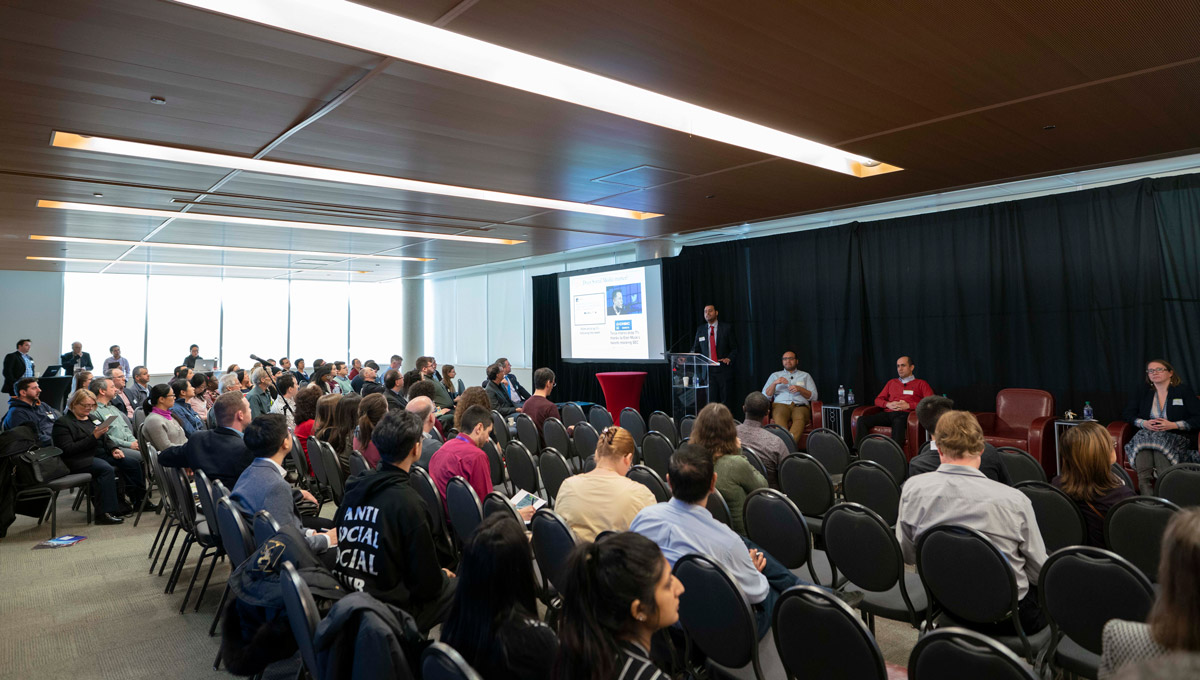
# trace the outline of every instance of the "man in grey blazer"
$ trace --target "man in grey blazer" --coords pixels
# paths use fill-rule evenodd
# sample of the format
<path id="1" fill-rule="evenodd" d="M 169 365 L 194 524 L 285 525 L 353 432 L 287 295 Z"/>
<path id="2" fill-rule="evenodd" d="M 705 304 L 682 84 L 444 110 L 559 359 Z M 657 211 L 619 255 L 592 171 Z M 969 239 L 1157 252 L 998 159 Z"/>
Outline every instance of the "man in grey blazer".
<path id="1" fill-rule="evenodd" d="M 246 446 L 256 458 L 239 477 L 231 495 L 251 517 L 261 510 L 267 510 L 281 526 L 291 525 L 305 534 L 309 547 L 324 560 L 331 562 L 333 554 L 329 549 L 337 544 L 337 533 L 326 520 L 325 525 L 329 529 L 321 531 L 305 527 L 295 510 L 292 488 L 284 479 L 285 471 L 282 464 L 290 452 L 293 442 L 283 415 L 270 413 L 254 419 L 246 428 L 243 435 Z M 315 499 L 308 491 L 299 491 L 303 497 L 315 503 Z"/>
<path id="2" fill-rule="evenodd" d="M 487 368 L 487 383 L 485 389 L 490 401 L 491 408 L 506 417 L 523 410 L 515 406 L 504 384 L 505 377 L 502 368 L 495 363 Z"/>

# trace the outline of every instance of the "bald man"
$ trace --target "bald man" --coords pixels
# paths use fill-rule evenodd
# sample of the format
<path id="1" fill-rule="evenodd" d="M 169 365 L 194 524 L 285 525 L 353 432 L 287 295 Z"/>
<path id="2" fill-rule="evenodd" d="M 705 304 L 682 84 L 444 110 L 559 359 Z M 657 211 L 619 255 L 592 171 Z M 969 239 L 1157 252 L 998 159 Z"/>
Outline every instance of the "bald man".
<path id="1" fill-rule="evenodd" d="M 443 443 L 431 433 L 435 426 L 434 402 L 428 396 L 419 396 L 410 400 L 404 410 L 414 413 L 421 419 L 423 432 L 421 444 L 422 450 L 421 455 L 416 464 L 427 470 L 432 457 Z"/>

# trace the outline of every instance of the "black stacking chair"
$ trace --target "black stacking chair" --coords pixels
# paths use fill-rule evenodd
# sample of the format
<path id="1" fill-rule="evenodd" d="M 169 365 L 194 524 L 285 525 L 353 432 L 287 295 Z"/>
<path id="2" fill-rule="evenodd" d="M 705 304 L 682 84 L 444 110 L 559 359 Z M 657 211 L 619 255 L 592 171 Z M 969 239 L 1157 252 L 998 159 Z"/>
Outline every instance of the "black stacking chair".
<path id="1" fill-rule="evenodd" d="M 490 478 L 494 488 L 505 488 L 509 491 L 515 493 L 511 483 L 505 480 L 505 463 L 498 446 L 495 441 L 490 439 L 484 443 L 483 449 L 488 458 Z"/>
<path id="2" fill-rule="evenodd" d="M 679 431 L 681 442 L 689 438 L 696 418 L 696 415 L 686 415 L 681 421 Z"/>
<path id="3" fill-rule="evenodd" d="M 1037 680 L 1036 676 L 1017 655 L 988 636 L 967 629 L 950 627 L 928 632 L 917 641 L 910 654 L 908 665 L 909 680 L 959 680 L 966 678 L 993 680 Z"/>
<path id="4" fill-rule="evenodd" d="M 308 456 L 316 483 L 318 492 L 313 495 L 321 500 L 325 490 L 329 490 L 329 497 L 333 499 L 331 475 L 337 474 L 337 460 L 331 446 L 315 437 L 308 437 Z M 330 459 L 334 462 L 332 471 L 329 466 Z"/>
<path id="5" fill-rule="evenodd" d="M 298 647 L 305 667 L 314 680 L 320 677 L 314 645 L 314 636 L 320 620 L 315 599 L 311 593 L 306 582 L 301 578 L 291 561 L 284 561 L 280 576 L 281 590 L 289 624 Z"/>
<path id="6" fill-rule="evenodd" d="M 174 514 L 173 501 L 163 484 L 157 470 L 161 467 L 157 458 L 157 453 L 151 445 L 142 452 L 151 472 L 151 474 L 156 480 L 163 507 L 160 526 L 147 556 L 148 559 L 154 555 L 157 548 L 161 552 L 160 542 L 169 528 L 174 524 Z M 153 572 L 154 565 L 153 561 L 149 573 Z M 91 480 L 91 475 L 87 474 L 89 485 Z M 88 499 L 90 513 L 90 493 Z"/>
<path id="7" fill-rule="evenodd" d="M 665 502 L 670 500 L 671 494 L 666 482 L 650 467 L 643 465 L 631 466 L 626 476 L 631 479 L 647 487 L 653 494 L 657 502 Z"/>
<path id="8" fill-rule="evenodd" d="M 533 421 L 531 417 L 523 413 L 517 413 L 515 416 L 515 421 L 517 433 L 517 438 L 524 444 L 528 451 L 533 452 L 540 451 L 542 447 L 541 436 L 536 425 Z"/>
<path id="9" fill-rule="evenodd" d="M 154 574 L 155 566 L 159 566 L 159 576 L 164 571 L 166 562 L 170 557 L 179 534 L 182 530 L 179 517 L 178 498 L 172 487 L 166 480 L 166 474 L 158 459 L 157 454 L 153 447 L 149 447 L 145 453 L 149 460 L 159 487 L 164 509 L 162 521 L 154 543 L 151 547 L 151 553 L 153 557 L 149 573 Z M 170 543 L 168 548 L 167 538 L 170 534 Z M 164 547 L 166 551 L 164 556 Z"/>
<path id="10" fill-rule="evenodd" d="M 789 430 L 775 423 L 770 423 L 763 428 L 782 440 L 788 452 L 793 453 L 798 451 L 798 447 Z"/>
<path id="11" fill-rule="evenodd" d="M 524 521 L 515 508 L 502 493 L 494 491 L 486 496 L 482 504 L 482 515 L 485 519 L 493 514 L 499 513 L 514 519 L 520 526 L 524 527 Z"/>
<path id="12" fill-rule="evenodd" d="M 422 654 L 421 664 L 422 676 L 425 680 L 483 680 L 481 676 L 471 667 L 455 649 L 442 642 L 433 642 Z"/>
<path id="13" fill-rule="evenodd" d="M 1168 468 L 1160 477 L 1156 485 L 1156 492 L 1158 496 L 1172 502 L 1181 507 L 1200 506 L 1200 464 L 1192 463 L 1181 463 Z"/>
<path id="14" fill-rule="evenodd" d="M 834 585 L 835 575 L 825 552 L 814 549 L 811 534 L 800 510 L 783 494 L 777 490 L 764 488 L 755 490 L 748 495 L 745 502 L 743 516 L 748 538 L 761 547 L 787 568 L 795 573 L 807 564 L 808 574 L 798 576 L 819 585 Z"/>
<path id="15" fill-rule="evenodd" d="M 731 527 L 731 514 L 727 503 L 718 490 L 714 489 L 707 498 L 706 507 L 715 519 L 726 526 Z"/>
<path id="16" fill-rule="evenodd" d="M 1016 483 L 1015 488 L 1029 498 L 1032 504 L 1039 530 L 1045 544 L 1047 552 L 1052 553 L 1065 547 L 1084 545 L 1087 538 L 1085 519 L 1077 504 L 1061 490 L 1045 482 L 1030 481 Z"/>
<path id="17" fill-rule="evenodd" d="M 727 571 L 711 558 L 698 554 L 689 554 L 678 559 L 672 571 L 684 586 L 685 592 L 680 596 L 679 619 L 687 635 L 688 659 L 691 644 L 696 644 L 715 668 L 714 677 L 752 677 L 758 680 L 783 677 L 784 671 L 773 639 L 768 635 L 759 640 L 756 619 L 746 598 Z M 753 674 L 736 672 L 741 669 L 752 670 Z"/>
<path id="18" fill-rule="evenodd" d="M 203 470 L 198 469 L 194 471 L 194 477 L 202 512 L 209 530 L 216 542 L 215 554 L 196 602 L 194 611 L 198 612 L 204 595 L 209 584 L 218 559 L 226 555 L 217 517 L 213 486 Z M 197 573 L 200 567 L 197 563 Z"/>
<path id="19" fill-rule="evenodd" d="M 777 471 L 781 489 L 801 511 L 810 530 L 815 534 L 823 534 L 823 519 L 826 512 L 835 502 L 834 486 L 831 477 L 820 462 L 807 453 L 795 453 L 789 455 L 781 462 Z"/>
<path id="20" fill-rule="evenodd" d="M 330 490 L 333 501 L 337 505 L 341 505 L 344 495 L 344 486 L 345 482 L 338 457 L 331 444 L 324 442 L 320 442 L 319 451 L 326 474 L 326 483 Z M 313 440 L 310 437 L 310 447 Z"/>
<path id="21" fill-rule="evenodd" d="M 588 412 L 588 423 L 598 432 L 613 424 L 613 419 L 610 412 L 605 408 L 599 405 L 593 405 Z"/>
<path id="22" fill-rule="evenodd" d="M 544 506 L 535 513 L 530 523 L 532 549 L 541 574 L 559 593 L 564 585 L 565 570 L 569 555 L 576 545 L 577 539 L 563 518 Z"/>
<path id="23" fill-rule="evenodd" d="M 888 470 L 881 464 L 872 460 L 857 460 L 846 468 L 843 478 L 842 487 L 844 499 L 848 502 L 860 504 L 874 511 L 890 526 L 894 527 L 898 519 L 898 510 L 901 494 L 899 485 Z"/>
<path id="24" fill-rule="evenodd" d="M 1105 624 L 1112 619 L 1145 621 L 1156 596 L 1149 579 L 1129 561 L 1112 552 L 1093 547 L 1073 546 L 1054 552 L 1040 570 L 1038 592 L 1040 605 L 1050 624 L 1052 633 L 1050 646 L 1044 657 L 1054 666 L 1069 673 L 1090 678 L 1097 677 L 1102 646 L 1102 631 Z"/>
<path id="25" fill-rule="evenodd" d="M 279 524 L 266 509 L 257 511 L 253 519 L 253 533 L 255 546 L 258 548 L 269 539 L 275 535 L 281 528 Z"/>
<path id="26" fill-rule="evenodd" d="M 765 478 L 767 477 L 767 472 L 760 453 L 751 447 L 743 446 L 742 449 L 742 453 L 756 471 Z"/>
<path id="27" fill-rule="evenodd" d="M 1049 625 L 1038 631 L 1025 631 L 1018 615 L 1018 592 L 1014 573 L 1004 555 L 978 530 L 955 525 L 940 525 L 927 530 L 919 537 L 916 547 L 917 569 L 929 593 L 932 606 L 941 608 L 944 612 L 936 621 L 938 627 L 958 626 L 960 620 L 985 625 L 1010 619 L 1015 635 L 992 636 L 997 642 L 1019 653 L 1032 664 L 1038 653 L 1049 643 L 1051 633 Z"/>
<path id="28" fill-rule="evenodd" d="M 594 455 L 599 439 L 599 430 L 588 423 L 581 423 L 575 426 L 573 433 L 573 446 L 575 458 L 579 460 L 581 465 Z M 593 412 L 598 409 L 592 408 Z"/>
<path id="29" fill-rule="evenodd" d="M 482 504 L 475 491 L 465 479 L 460 476 L 455 476 L 448 482 L 446 490 L 446 506 L 450 525 L 454 532 L 460 546 L 466 543 L 482 520 Z"/>
<path id="30" fill-rule="evenodd" d="M 873 636 L 848 605 L 826 590 L 813 586 L 795 586 L 782 593 L 775 605 L 772 624 L 772 633 L 782 662 L 789 678 L 853 678 L 857 680 L 887 680 L 887 671 L 882 653 Z"/>
<path id="31" fill-rule="evenodd" d="M 809 434 L 806 447 L 807 453 L 816 459 L 823 465 L 835 484 L 840 483 L 842 475 L 850 463 L 850 452 L 845 441 L 838 433 L 826 428 L 816 428 Z"/>
<path id="32" fill-rule="evenodd" d="M 1033 481 L 1048 482 L 1046 474 L 1040 463 L 1024 450 L 1014 447 L 999 447 L 997 450 L 1008 473 L 1012 484 L 1016 484 L 1023 481 Z"/>
<path id="33" fill-rule="evenodd" d="M 1127 487 L 1136 491 L 1136 487 L 1128 473 L 1125 470 L 1119 463 L 1113 463 L 1110 468 L 1115 476 L 1117 476 Z"/>
<path id="34" fill-rule="evenodd" d="M 873 461 L 880 464 L 890 473 L 897 484 L 902 485 L 908 476 L 908 461 L 901 447 L 891 437 L 878 434 L 872 434 L 864 438 L 858 445 L 858 459 Z"/>
<path id="35" fill-rule="evenodd" d="M 667 437 L 657 432 L 651 432 L 643 439 L 642 450 L 642 460 L 644 464 L 652 469 L 661 477 L 665 478 L 668 473 L 669 461 L 674 452 L 676 447 L 672 445 Z"/>
<path id="36" fill-rule="evenodd" d="M 370 471 L 371 467 L 361 452 L 357 451 L 351 451 L 349 458 L 349 476 L 354 477 Z"/>
<path id="37" fill-rule="evenodd" d="M 218 498 L 214 496 L 216 504 L 216 516 L 224 550 L 229 558 L 231 569 L 235 569 L 243 563 L 255 549 L 253 537 L 242 516 L 227 494 Z M 209 631 L 209 635 L 213 636 L 230 591 L 227 583 Z M 220 482 L 214 482 L 214 489 L 219 488 Z"/>
<path id="38" fill-rule="evenodd" d="M 510 433 L 506 419 L 498 411 L 494 410 L 491 413 L 491 418 L 493 425 L 492 438 L 502 449 L 506 447 L 511 438 Z"/>
<path id="39" fill-rule="evenodd" d="M 586 417 L 581 406 L 576 402 L 567 402 L 561 411 L 563 424 L 569 427 L 582 422 L 586 422 Z"/>
<path id="40" fill-rule="evenodd" d="M 571 439 L 566 426 L 563 422 L 551 417 L 546 419 L 543 423 L 543 436 L 546 447 L 551 447 L 555 449 L 563 456 L 569 459 L 572 455 Z"/>
<path id="41" fill-rule="evenodd" d="M 208 558 L 215 562 L 221 554 L 220 545 L 217 537 L 208 527 L 208 522 L 197 515 L 195 503 L 186 473 L 182 468 L 163 468 L 166 472 L 166 483 L 174 492 L 179 512 L 180 525 L 185 534 L 185 539 L 166 587 L 163 593 L 173 593 L 181 575 L 192 546 L 197 545 L 201 546 L 201 552 L 193 570 L 192 577 L 179 610 L 181 615 L 185 610 L 205 559 Z"/>
<path id="42" fill-rule="evenodd" d="M 574 473 L 567 460 L 554 447 L 546 447 L 538 458 L 538 469 L 546 494 L 548 502 L 553 503 L 558 495 L 559 489 L 564 481 Z"/>
<path id="43" fill-rule="evenodd" d="M 292 434 L 292 446 L 289 452 L 289 457 L 292 462 L 292 466 L 297 470 L 298 478 L 298 486 L 303 489 L 310 489 L 311 485 L 311 471 L 303 448 L 300 443 L 299 438 Z"/>
<path id="44" fill-rule="evenodd" d="M 625 407 L 620 414 L 620 427 L 628 431 L 634 439 L 636 445 L 640 447 L 647 431 L 646 423 L 641 414 L 635 409 L 631 407 Z"/>
<path id="45" fill-rule="evenodd" d="M 1105 544 L 1112 551 L 1132 562 L 1153 582 L 1157 582 L 1162 537 L 1171 518 L 1180 508 L 1170 501 L 1160 498 L 1144 496 L 1137 496 L 1121 501 L 1108 510 L 1104 526 Z"/>
<path id="46" fill-rule="evenodd" d="M 453 548 L 453 542 L 451 538 L 441 497 L 427 470 L 415 465 L 410 468 L 410 483 L 422 498 L 428 510 L 431 523 L 431 532 L 433 539 Z"/>
<path id="47" fill-rule="evenodd" d="M 659 432 L 665 435 L 671 442 L 674 446 L 678 446 L 680 439 L 673 418 L 661 410 L 655 410 L 650 416 L 648 423 L 649 431 Z"/>
<path id="48" fill-rule="evenodd" d="M 504 450 L 509 477 L 515 487 L 536 495 L 540 494 L 540 483 L 537 466 L 531 453 L 521 441 L 511 440 Z"/>
<path id="49" fill-rule="evenodd" d="M 840 503 L 826 512 L 824 537 L 826 552 L 832 567 L 849 581 L 844 590 L 863 592 L 863 599 L 859 607 L 866 615 L 869 628 L 874 632 L 874 617 L 879 616 L 887 619 L 907 622 L 917 629 L 929 611 L 929 601 L 919 575 L 905 570 L 903 556 L 893 528 L 875 512 L 857 503 Z"/>

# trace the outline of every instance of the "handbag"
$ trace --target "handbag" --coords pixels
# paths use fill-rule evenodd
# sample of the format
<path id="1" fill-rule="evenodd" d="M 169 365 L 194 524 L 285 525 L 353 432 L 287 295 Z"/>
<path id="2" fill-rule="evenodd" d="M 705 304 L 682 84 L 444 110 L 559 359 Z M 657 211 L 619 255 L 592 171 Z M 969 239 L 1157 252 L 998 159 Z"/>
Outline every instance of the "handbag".
<path id="1" fill-rule="evenodd" d="M 70 470 L 65 463 L 61 460 L 62 450 L 55 447 L 45 447 L 31 450 L 16 456 L 17 462 L 15 473 L 16 482 L 19 487 L 38 486 L 70 474 Z"/>

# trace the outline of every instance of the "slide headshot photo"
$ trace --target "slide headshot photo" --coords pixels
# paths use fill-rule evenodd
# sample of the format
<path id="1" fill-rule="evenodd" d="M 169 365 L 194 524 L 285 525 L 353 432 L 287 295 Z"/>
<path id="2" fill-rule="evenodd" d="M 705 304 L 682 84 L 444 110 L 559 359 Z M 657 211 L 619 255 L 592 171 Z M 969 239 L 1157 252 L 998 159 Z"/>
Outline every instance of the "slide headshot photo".
<path id="1" fill-rule="evenodd" d="M 615 316 L 633 314 L 641 314 L 642 308 L 641 283 L 630 283 L 621 285 L 607 287 L 606 294 L 609 301 L 607 316 Z"/>

